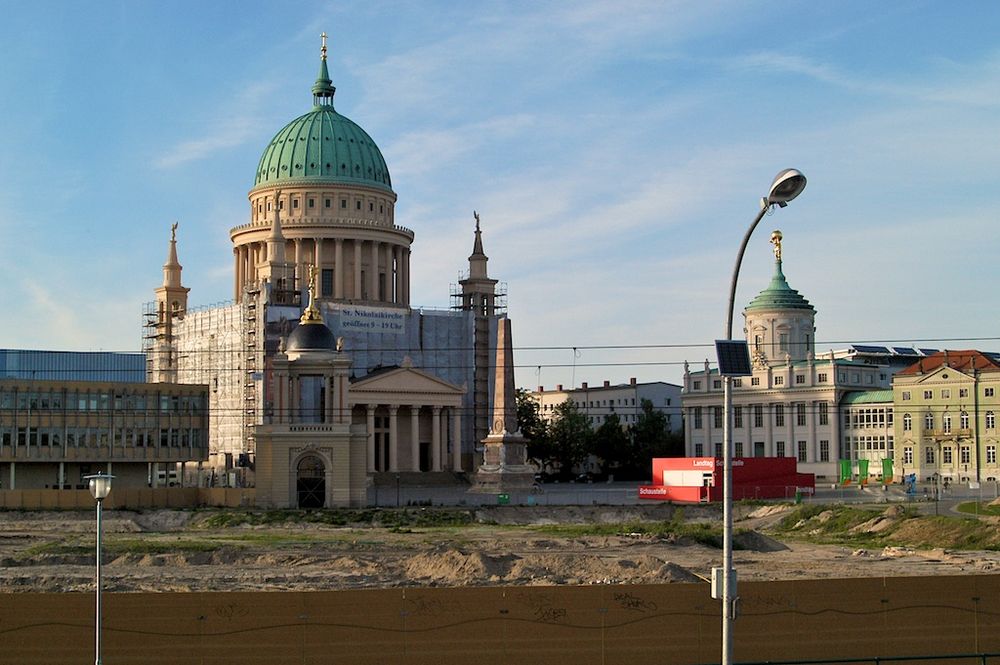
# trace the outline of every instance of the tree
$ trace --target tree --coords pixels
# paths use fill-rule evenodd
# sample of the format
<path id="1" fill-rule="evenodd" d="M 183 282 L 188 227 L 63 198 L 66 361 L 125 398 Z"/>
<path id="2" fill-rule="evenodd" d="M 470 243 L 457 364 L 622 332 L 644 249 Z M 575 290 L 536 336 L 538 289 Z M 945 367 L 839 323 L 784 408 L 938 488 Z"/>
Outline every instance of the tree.
<path id="1" fill-rule="evenodd" d="M 552 454 L 550 442 L 548 424 L 541 415 L 538 401 L 533 397 L 531 393 L 523 389 L 518 389 L 516 393 L 516 406 L 518 427 L 524 437 L 528 439 L 527 456 L 543 468 L 552 461 Z"/>
<path id="2" fill-rule="evenodd" d="M 572 473 L 573 467 L 583 462 L 592 451 L 592 444 L 593 434 L 587 417 L 577 409 L 576 405 L 572 401 L 568 400 L 555 407 L 553 418 L 549 425 L 549 442 L 553 464 L 558 467 L 564 476 Z"/>
<path id="3" fill-rule="evenodd" d="M 633 445 L 631 449 L 632 454 L 627 466 L 630 471 L 640 477 L 648 477 L 651 469 L 651 460 L 655 457 L 674 457 L 683 455 L 683 440 L 681 436 L 671 433 L 668 427 L 666 416 L 661 412 L 655 409 L 651 401 L 644 398 L 641 402 L 641 410 L 633 430 Z"/>
<path id="4" fill-rule="evenodd" d="M 631 434 L 623 429 L 618 414 L 611 414 L 593 434 L 593 452 L 600 459 L 602 472 L 607 475 L 614 469 L 621 468 L 629 464 L 632 446 Z"/>

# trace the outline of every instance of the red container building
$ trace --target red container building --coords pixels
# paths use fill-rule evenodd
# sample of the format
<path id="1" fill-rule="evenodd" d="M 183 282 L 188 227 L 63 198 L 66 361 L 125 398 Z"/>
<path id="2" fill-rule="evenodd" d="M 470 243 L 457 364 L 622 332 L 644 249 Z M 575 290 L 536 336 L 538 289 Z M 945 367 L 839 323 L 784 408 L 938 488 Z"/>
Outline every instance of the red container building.
<path id="1" fill-rule="evenodd" d="M 658 484 L 639 486 L 639 499 L 662 500 L 696 503 L 719 501 L 723 500 L 723 459 L 714 457 L 698 457 L 694 458 L 656 458 L 652 460 L 653 482 Z M 811 494 L 815 488 L 815 474 L 798 473 L 796 459 L 792 457 L 733 458 L 733 500 L 750 499 L 795 498 L 797 494 Z"/>

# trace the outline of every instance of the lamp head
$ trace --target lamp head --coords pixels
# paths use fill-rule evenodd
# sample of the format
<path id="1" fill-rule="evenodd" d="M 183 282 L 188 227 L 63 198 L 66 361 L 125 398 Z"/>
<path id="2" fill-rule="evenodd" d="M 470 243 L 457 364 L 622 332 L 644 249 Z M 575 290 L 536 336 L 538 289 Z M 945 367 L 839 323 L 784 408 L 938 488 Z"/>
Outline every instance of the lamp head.
<path id="1" fill-rule="evenodd" d="M 780 207 L 784 207 L 791 201 L 797 197 L 804 189 L 806 185 L 806 178 L 801 172 L 796 169 L 785 169 L 777 174 L 771 185 L 767 199 L 768 204 L 776 204 Z"/>
<path id="2" fill-rule="evenodd" d="M 85 476 L 85 479 L 89 481 L 89 490 L 95 500 L 102 501 L 107 497 L 111 490 L 111 482 L 114 476 L 109 474 L 97 474 L 93 475 Z"/>

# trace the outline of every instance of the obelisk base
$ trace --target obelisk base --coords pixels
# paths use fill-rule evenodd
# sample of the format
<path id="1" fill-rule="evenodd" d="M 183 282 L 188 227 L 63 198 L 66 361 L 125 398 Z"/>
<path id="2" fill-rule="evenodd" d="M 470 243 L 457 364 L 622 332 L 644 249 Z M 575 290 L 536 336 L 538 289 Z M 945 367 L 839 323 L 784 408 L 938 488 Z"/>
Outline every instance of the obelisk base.
<path id="1" fill-rule="evenodd" d="M 477 471 L 472 486 L 468 491 L 478 493 L 504 493 L 512 491 L 528 491 L 534 486 L 535 469 L 526 463 L 527 453 L 526 449 L 527 441 L 518 434 L 505 433 L 500 435 L 490 434 L 484 441 L 484 461 Z"/>

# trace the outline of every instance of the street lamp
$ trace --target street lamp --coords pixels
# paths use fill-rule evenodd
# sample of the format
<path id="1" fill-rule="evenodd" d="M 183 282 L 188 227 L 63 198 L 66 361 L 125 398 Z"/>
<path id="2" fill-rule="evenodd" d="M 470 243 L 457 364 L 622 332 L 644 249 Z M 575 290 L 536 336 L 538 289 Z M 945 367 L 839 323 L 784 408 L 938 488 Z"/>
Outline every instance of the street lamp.
<path id="1" fill-rule="evenodd" d="M 732 377 L 746 372 L 728 372 L 723 370 L 720 357 L 720 372 L 723 376 L 724 398 L 723 452 L 724 468 L 724 502 L 722 591 L 722 665 L 731 665 L 733 647 L 732 622 L 736 617 L 736 604 L 737 600 L 735 573 L 732 563 L 733 549 L 732 447 L 731 440 L 732 416 Z M 784 207 L 802 192 L 806 184 L 806 177 L 797 169 L 785 169 L 777 174 L 770 187 L 768 196 L 761 199 L 760 210 L 744 236 L 736 260 L 731 281 L 726 324 L 725 338 L 731 350 L 734 309 L 737 283 L 741 264 L 749 239 L 764 215 L 775 206 Z M 748 350 L 744 341 L 742 352 L 745 365 L 749 365 Z"/>
<path id="2" fill-rule="evenodd" d="M 84 477 L 89 481 L 89 490 L 96 502 L 96 602 L 95 625 L 95 665 L 102 665 L 101 648 L 101 574 L 102 506 L 103 501 L 109 494 L 111 490 L 111 482 L 114 476 L 109 474 L 97 474 Z"/>

